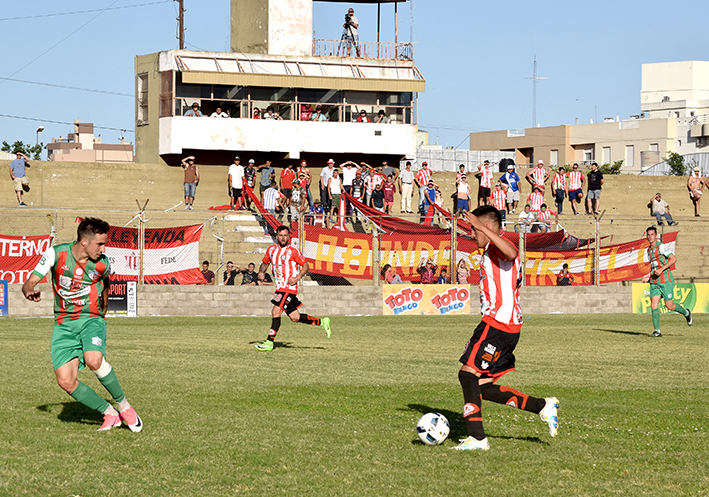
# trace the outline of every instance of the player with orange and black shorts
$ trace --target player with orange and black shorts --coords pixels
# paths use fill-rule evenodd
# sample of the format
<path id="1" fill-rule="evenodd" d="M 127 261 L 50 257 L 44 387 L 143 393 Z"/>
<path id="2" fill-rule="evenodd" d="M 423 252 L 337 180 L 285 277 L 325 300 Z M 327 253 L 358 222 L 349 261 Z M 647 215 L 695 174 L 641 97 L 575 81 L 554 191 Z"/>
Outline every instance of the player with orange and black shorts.
<path id="1" fill-rule="evenodd" d="M 258 280 L 264 280 L 266 271 L 269 265 L 272 265 L 276 289 L 276 294 L 271 301 L 273 305 L 272 314 L 272 323 L 267 339 L 255 345 L 256 349 L 263 351 L 273 351 L 275 339 L 281 323 L 281 316 L 284 311 L 293 322 L 298 322 L 322 327 L 326 332 L 327 339 L 331 337 L 330 318 L 326 317 L 321 319 L 307 314 L 301 314 L 298 310 L 302 304 L 297 297 L 298 282 L 309 272 L 309 264 L 299 250 L 290 244 L 290 230 L 287 226 L 281 225 L 276 229 L 276 237 L 277 243 L 268 247 L 259 269 Z"/>
<path id="2" fill-rule="evenodd" d="M 483 428 L 482 413 L 482 399 L 507 405 L 530 412 L 538 413 L 543 421 L 547 423 L 551 437 L 556 436 L 558 429 L 557 411 L 558 401 L 555 397 L 535 398 L 512 388 L 494 384 L 500 377 L 515 368 L 515 358 L 513 352 L 517 344 L 522 324 L 522 313 L 519 302 L 519 291 L 523 275 L 516 246 L 500 235 L 502 219 L 499 211 L 493 206 L 485 205 L 464 214 L 472 227 L 472 236 L 484 251 L 480 266 L 480 287 L 482 320 L 468 342 L 460 359 L 462 366 L 458 375 L 465 401 L 463 412 L 468 437 L 461 440 L 455 450 L 489 450 L 489 444 Z"/>

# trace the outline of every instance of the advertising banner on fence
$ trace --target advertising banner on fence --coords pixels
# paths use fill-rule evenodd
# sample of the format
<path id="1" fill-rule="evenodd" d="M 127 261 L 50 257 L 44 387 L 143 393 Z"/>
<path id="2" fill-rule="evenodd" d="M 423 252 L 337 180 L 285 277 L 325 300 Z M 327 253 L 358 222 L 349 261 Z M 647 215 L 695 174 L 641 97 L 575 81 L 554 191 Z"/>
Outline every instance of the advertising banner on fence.
<path id="1" fill-rule="evenodd" d="M 383 315 L 433 315 L 456 314 L 470 314 L 470 286 L 466 285 L 384 285 L 383 290 Z"/>
<path id="2" fill-rule="evenodd" d="M 674 289 L 673 300 L 689 310 L 693 313 L 709 313 L 709 284 L 704 283 L 700 284 L 682 283 L 676 283 Z M 632 288 L 632 313 L 651 313 L 649 291 L 650 293 L 650 283 L 633 283 Z M 659 308 L 662 314 L 669 312 L 661 298 Z"/>
<path id="3" fill-rule="evenodd" d="M 109 286 L 109 292 L 107 314 L 109 316 L 114 316 L 137 317 L 137 282 L 133 281 L 112 281 Z"/>
<path id="4" fill-rule="evenodd" d="M 21 284 L 25 282 L 29 275 L 34 269 L 40 260 L 42 255 L 51 245 L 51 235 L 29 236 L 18 236 L 0 235 L 0 280 L 4 280 L 11 284 Z"/>
<path id="5" fill-rule="evenodd" d="M 199 268 L 199 241 L 203 225 L 196 225 L 155 229 L 145 229 L 145 241 L 143 253 L 143 266 L 144 282 L 150 284 L 192 284 L 203 283 L 204 279 Z M 111 226 L 106 247 L 106 255 L 109 259 L 114 273 L 111 277 L 111 281 L 137 281 L 139 277 L 139 263 L 140 257 L 138 229 Z"/>

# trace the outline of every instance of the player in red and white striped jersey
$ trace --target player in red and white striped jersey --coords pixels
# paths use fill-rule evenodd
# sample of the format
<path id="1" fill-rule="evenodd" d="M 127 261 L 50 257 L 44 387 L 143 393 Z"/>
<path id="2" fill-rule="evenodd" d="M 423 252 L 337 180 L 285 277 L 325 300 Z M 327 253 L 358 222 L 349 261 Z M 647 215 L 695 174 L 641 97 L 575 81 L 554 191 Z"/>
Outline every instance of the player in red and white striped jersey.
<path id="1" fill-rule="evenodd" d="M 298 282 L 309 272 L 309 265 L 302 253 L 290 244 L 290 229 L 286 226 L 280 225 L 276 231 L 276 237 L 277 243 L 268 247 L 259 268 L 258 279 L 263 281 L 269 265 L 272 265 L 276 291 L 275 297 L 270 301 L 273 305 L 272 314 L 272 323 L 267 339 L 254 345 L 259 351 L 273 351 L 275 338 L 280 327 L 281 321 L 281 316 L 284 311 L 293 322 L 298 322 L 322 327 L 326 332 L 327 339 L 331 337 L 330 318 L 326 317 L 321 319 L 307 314 L 302 314 L 297 310 L 302 304 L 297 297 Z"/>
<path id="2" fill-rule="evenodd" d="M 572 209 L 575 215 L 579 214 L 575 204 L 580 201 L 583 194 L 583 186 L 585 179 L 583 173 L 579 171 L 579 167 L 576 162 L 572 167 L 572 171 L 567 173 L 567 190 L 568 198 L 572 205 Z"/>
<path id="3" fill-rule="evenodd" d="M 484 250 L 480 266 L 480 281 L 482 321 L 467 344 L 463 355 L 460 359 L 462 366 L 458 376 L 463 392 L 465 402 L 463 413 L 468 436 L 454 449 L 461 450 L 488 450 L 489 446 L 483 427 L 481 408 L 483 400 L 504 404 L 530 412 L 539 413 L 543 421 L 547 423 L 551 437 L 556 436 L 558 429 L 557 409 L 559 401 L 555 398 L 535 398 L 509 387 L 494 385 L 497 379 L 514 368 L 514 352 L 522 324 L 522 313 L 519 301 L 519 290 L 523 276 L 520 260 L 516 247 L 509 241 L 501 236 L 501 218 L 498 210 L 492 206 L 481 206 L 471 213 L 463 213 L 472 226 L 472 235 Z"/>

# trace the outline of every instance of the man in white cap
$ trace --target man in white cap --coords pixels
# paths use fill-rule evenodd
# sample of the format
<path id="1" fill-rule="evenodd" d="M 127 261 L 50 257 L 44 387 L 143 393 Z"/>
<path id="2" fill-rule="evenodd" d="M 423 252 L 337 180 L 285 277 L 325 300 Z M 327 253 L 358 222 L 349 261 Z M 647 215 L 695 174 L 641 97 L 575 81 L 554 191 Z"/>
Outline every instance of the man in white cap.
<path id="1" fill-rule="evenodd" d="M 687 189 L 688 189 L 690 198 L 694 206 L 695 217 L 700 217 L 700 202 L 704 187 L 705 187 L 705 180 L 702 179 L 700 169 L 697 165 L 694 169 L 687 182 Z M 709 187 L 709 178 L 706 182 Z"/>
<path id="2" fill-rule="evenodd" d="M 519 203 L 521 194 L 521 188 L 520 179 L 516 172 L 513 164 L 508 164 L 506 173 L 500 177 L 500 181 L 508 186 L 506 196 L 507 207 L 508 213 L 515 213 Z"/>
<path id="3" fill-rule="evenodd" d="M 534 187 L 538 187 L 543 195 L 545 188 L 545 184 L 549 177 L 549 173 L 544 166 L 543 160 L 538 160 L 536 167 L 532 168 L 525 176 L 526 180 Z"/>
<path id="4" fill-rule="evenodd" d="M 329 211 L 330 204 L 329 199 L 328 183 L 333 174 L 335 162 L 332 158 L 327 161 L 327 167 L 323 168 L 321 172 L 320 179 L 320 193 L 322 205 L 326 212 Z"/>

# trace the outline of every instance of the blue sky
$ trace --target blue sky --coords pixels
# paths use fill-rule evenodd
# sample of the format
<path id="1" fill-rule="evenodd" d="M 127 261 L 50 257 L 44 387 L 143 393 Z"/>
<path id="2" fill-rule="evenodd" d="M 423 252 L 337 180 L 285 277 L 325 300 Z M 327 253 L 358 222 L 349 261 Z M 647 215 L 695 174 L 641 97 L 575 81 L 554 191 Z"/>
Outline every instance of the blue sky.
<path id="1" fill-rule="evenodd" d="M 429 140 L 445 146 L 466 147 L 468 132 L 532 126 L 532 71 L 535 51 L 538 59 L 538 75 L 549 78 L 537 83 L 537 122 L 543 126 L 582 123 L 618 116 L 625 118 L 640 111 L 641 63 L 709 59 L 701 30 L 692 27 L 692 20 L 706 11 L 706 0 L 635 0 L 580 2 L 551 0 L 491 2 L 413 0 L 413 21 L 415 63 L 426 78 L 426 92 L 419 95 L 419 126 L 429 132 Z M 45 126 L 40 142 L 72 131 L 72 126 L 49 121 L 72 123 L 75 119 L 108 129 L 95 129 L 107 143 L 116 143 L 121 135 L 134 142 L 134 56 L 176 48 L 176 2 L 155 0 L 76 0 L 72 3 L 38 0 L 30 2 L 4 2 L 0 17 L 0 92 L 5 103 L 0 111 L 0 141 L 35 142 L 37 126 Z M 230 0 L 185 0 L 187 49 L 229 51 Z M 317 38 L 339 39 L 343 17 L 349 3 L 314 2 L 314 27 Z M 361 40 L 376 41 L 377 6 L 356 4 Z M 411 40 L 411 2 L 399 5 L 398 41 Z M 394 41 L 393 4 L 382 4 L 381 41 Z M 113 92 L 121 95 L 90 92 L 5 80 L 11 79 Z M 36 120 L 15 119 L 3 116 L 17 116 Z M 90 10 L 79 14 L 55 15 Z"/>

